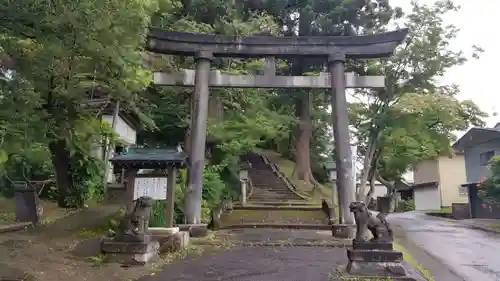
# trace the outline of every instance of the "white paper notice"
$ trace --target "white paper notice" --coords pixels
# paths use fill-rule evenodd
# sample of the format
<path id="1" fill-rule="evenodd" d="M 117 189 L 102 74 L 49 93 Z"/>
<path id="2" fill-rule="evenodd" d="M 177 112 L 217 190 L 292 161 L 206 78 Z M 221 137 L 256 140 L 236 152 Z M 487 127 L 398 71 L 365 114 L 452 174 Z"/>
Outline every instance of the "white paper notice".
<path id="1" fill-rule="evenodd" d="M 144 177 L 140 177 L 135 179 L 134 200 L 140 197 L 144 196 L 148 196 L 155 200 L 166 200 L 167 186 L 167 177 L 158 177 L 152 178 Z"/>

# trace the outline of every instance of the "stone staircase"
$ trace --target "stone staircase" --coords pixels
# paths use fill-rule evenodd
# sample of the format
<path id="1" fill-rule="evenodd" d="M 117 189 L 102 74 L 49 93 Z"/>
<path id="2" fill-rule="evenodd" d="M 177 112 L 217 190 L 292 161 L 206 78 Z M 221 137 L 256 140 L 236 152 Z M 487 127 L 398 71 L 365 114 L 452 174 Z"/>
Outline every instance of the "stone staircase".
<path id="1" fill-rule="evenodd" d="M 254 203 L 277 202 L 282 202 L 305 201 L 304 199 L 292 190 L 293 188 L 287 183 L 285 178 L 279 174 L 278 170 L 262 156 L 256 153 L 249 153 L 246 158 L 246 159 L 252 166 L 249 172 L 249 176 L 252 186 L 252 190 L 247 202 L 250 204 Z"/>
<path id="2" fill-rule="evenodd" d="M 275 165 L 266 158 L 256 153 L 249 153 L 245 160 L 251 164 L 251 168 L 249 171 L 249 177 L 251 182 L 246 205 L 236 202 L 231 209 L 221 214 L 217 224 L 217 228 L 227 229 L 244 228 L 312 229 L 319 230 L 330 230 L 329 221 L 329 217 L 318 203 L 311 202 L 294 191 L 293 187 Z"/>

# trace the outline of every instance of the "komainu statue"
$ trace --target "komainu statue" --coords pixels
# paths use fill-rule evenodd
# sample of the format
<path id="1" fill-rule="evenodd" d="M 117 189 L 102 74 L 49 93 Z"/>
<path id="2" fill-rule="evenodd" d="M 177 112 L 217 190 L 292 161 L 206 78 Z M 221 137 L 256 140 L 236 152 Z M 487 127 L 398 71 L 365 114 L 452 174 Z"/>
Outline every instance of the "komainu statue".
<path id="1" fill-rule="evenodd" d="M 149 197 L 144 196 L 137 199 L 134 207 L 133 211 L 125 216 L 120 222 L 116 236 L 116 240 L 140 240 L 142 235 L 146 233 L 149 222 L 151 210 L 153 199 Z M 136 239 L 131 239 L 135 237 Z"/>
<path id="2" fill-rule="evenodd" d="M 372 233 L 373 237 L 370 241 L 373 242 L 392 242 L 393 238 L 393 233 L 386 219 L 387 214 L 381 212 L 375 216 L 370 212 L 363 202 L 352 202 L 349 206 L 351 212 L 355 213 L 354 214 L 356 226 L 356 236 L 354 240 L 357 242 L 364 242 L 363 236 L 367 229 Z"/>

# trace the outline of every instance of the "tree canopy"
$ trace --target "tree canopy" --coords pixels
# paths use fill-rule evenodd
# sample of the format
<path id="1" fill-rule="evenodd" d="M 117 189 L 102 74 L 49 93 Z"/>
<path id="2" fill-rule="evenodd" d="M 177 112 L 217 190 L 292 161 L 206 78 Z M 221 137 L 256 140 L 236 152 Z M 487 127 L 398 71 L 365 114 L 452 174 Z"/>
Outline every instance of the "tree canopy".
<path id="1" fill-rule="evenodd" d="M 173 71 L 195 67 L 193 58 L 152 54 L 144 50 L 148 27 L 153 26 L 169 30 L 242 36 L 253 35 L 293 36 L 360 35 L 388 31 L 398 24 L 410 27 L 410 34 L 392 58 L 385 60 L 347 61 L 347 70 L 363 75 L 386 75 L 388 87 L 378 90 L 356 90 L 350 106 L 350 117 L 358 142 L 360 158 L 365 160 L 361 183 L 377 179 L 390 186 L 407 170 L 422 160 L 449 153 L 454 131 L 464 129 L 471 125 L 480 126 L 485 115 L 472 101 L 460 101 L 455 97 L 459 90 L 455 85 L 440 85 L 435 80 L 448 70 L 481 53 L 467 54 L 453 49 L 450 43 L 459 30 L 444 23 L 443 16 L 458 9 L 451 1 L 438 1 L 433 5 L 413 4 L 413 10 L 406 14 L 387 0 L 362 1 L 316 0 L 286 1 L 282 0 L 268 1 L 156 0 L 142 1 L 86 0 L 64 1 L 29 0 L 25 1 L 5 1 L 0 4 L 0 74 L 0 184 L 5 192 L 10 182 L 19 178 L 55 178 L 57 187 L 50 196 L 66 207 L 80 207 L 86 199 L 103 196 L 102 159 L 92 153 L 104 140 L 119 141 L 118 136 L 98 117 L 111 102 L 120 101 L 120 107 L 139 116 L 144 128 L 138 135 L 139 144 L 151 146 L 184 144 L 185 149 L 189 149 L 191 121 L 195 102 L 192 89 L 172 87 L 157 87 L 151 84 L 151 72 L 156 71 Z M 329 91 L 317 90 L 215 89 L 211 91 L 208 130 L 211 153 L 205 173 L 203 196 L 204 214 L 225 196 L 234 196 L 237 189 L 237 163 L 242 155 L 258 148 L 272 149 L 295 161 L 294 179 L 313 185 L 326 178 L 322 165 L 332 153 L 331 121 Z M 314 75 L 325 70 L 325 61 L 308 60 L 279 60 L 277 70 L 279 75 Z M 232 74 L 249 74 L 262 71 L 264 60 L 223 58 L 214 62 L 213 67 Z M 88 101 L 93 97 L 103 97 L 106 102 L 100 106 L 91 106 Z M 176 206 L 180 217 L 184 208 L 180 197 Z"/>

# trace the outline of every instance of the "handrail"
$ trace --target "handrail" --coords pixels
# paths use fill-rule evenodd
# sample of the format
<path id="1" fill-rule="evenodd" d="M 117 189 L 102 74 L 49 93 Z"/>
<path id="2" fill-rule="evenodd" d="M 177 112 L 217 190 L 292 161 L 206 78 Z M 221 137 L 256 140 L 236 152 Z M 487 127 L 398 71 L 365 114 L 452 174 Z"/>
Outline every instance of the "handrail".
<path id="1" fill-rule="evenodd" d="M 296 191 L 296 187 L 291 183 L 285 175 L 281 172 L 276 164 L 271 162 L 265 155 L 260 155 L 264 161 L 264 162 L 270 166 L 272 170 L 279 178 L 283 180 L 287 188 L 296 195 L 305 200 L 307 199 L 306 197 L 300 194 Z"/>
<path id="2" fill-rule="evenodd" d="M 331 225 L 335 223 L 335 212 L 334 208 L 329 206 L 328 202 L 324 199 L 322 199 L 322 210 L 328 218 L 328 224 Z"/>
<path id="3" fill-rule="evenodd" d="M 248 200 L 251 196 L 253 193 L 254 189 L 253 184 L 249 176 L 248 180 L 247 191 L 246 199 Z"/>

